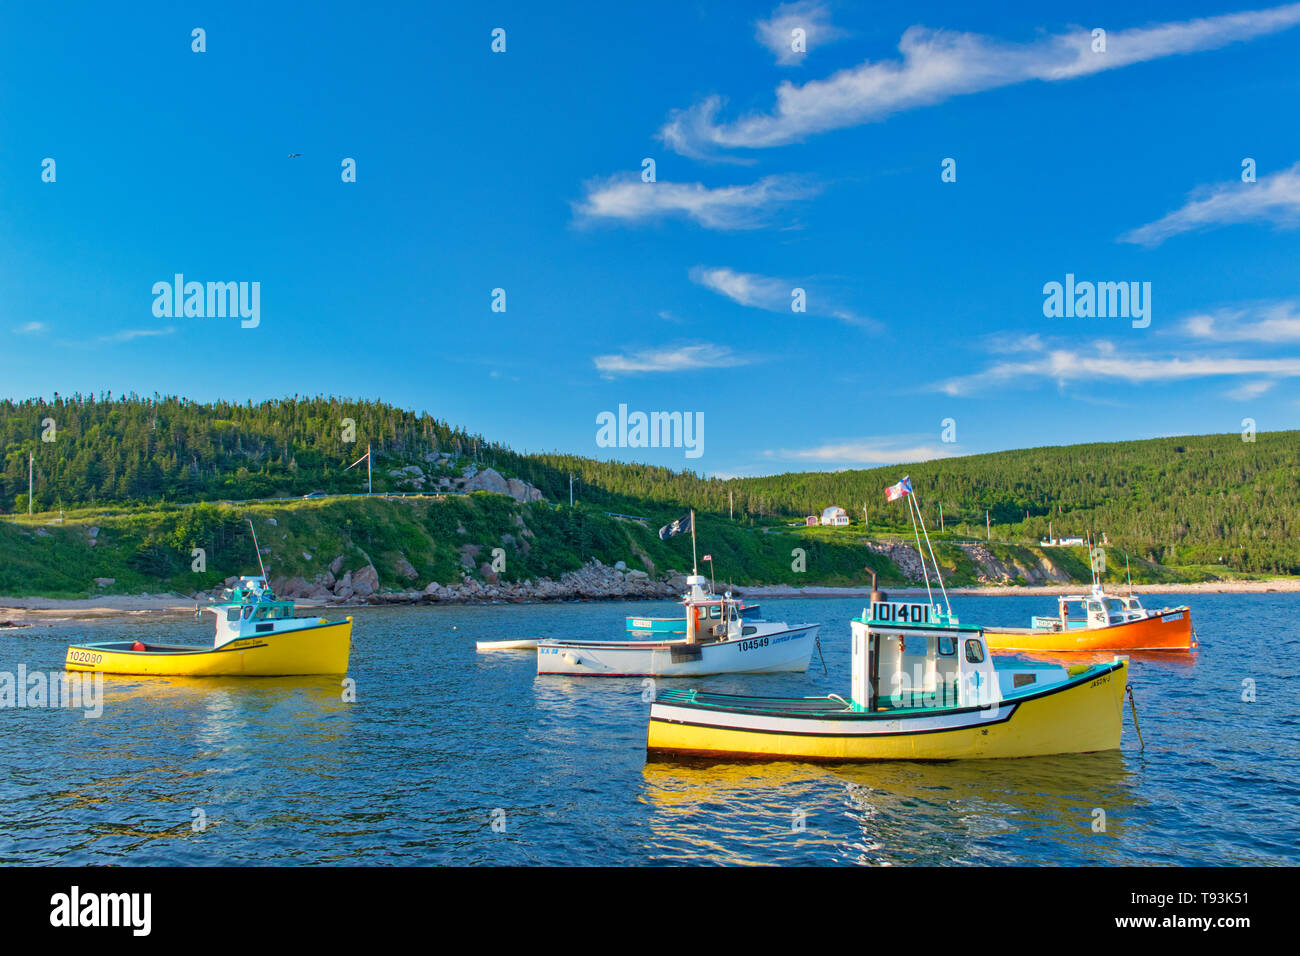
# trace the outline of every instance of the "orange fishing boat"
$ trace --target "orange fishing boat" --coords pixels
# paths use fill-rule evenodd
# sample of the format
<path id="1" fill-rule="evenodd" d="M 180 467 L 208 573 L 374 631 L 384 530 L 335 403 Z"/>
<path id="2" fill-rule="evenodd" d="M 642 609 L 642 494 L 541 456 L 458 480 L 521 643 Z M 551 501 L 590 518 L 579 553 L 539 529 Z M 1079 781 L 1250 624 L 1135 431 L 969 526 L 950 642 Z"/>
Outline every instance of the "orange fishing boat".
<path id="1" fill-rule="evenodd" d="M 1156 609 L 1145 609 L 1136 596 L 1120 597 L 1108 594 L 1098 585 L 1089 595 L 1060 596 L 1057 617 L 1034 616 L 1030 628 L 990 627 L 985 629 L 986 642 L 993 651 L 1045 651 L 1049 652 L 1098 651 L 1189 651 L 1196 648 L 1189 606 Z"/>

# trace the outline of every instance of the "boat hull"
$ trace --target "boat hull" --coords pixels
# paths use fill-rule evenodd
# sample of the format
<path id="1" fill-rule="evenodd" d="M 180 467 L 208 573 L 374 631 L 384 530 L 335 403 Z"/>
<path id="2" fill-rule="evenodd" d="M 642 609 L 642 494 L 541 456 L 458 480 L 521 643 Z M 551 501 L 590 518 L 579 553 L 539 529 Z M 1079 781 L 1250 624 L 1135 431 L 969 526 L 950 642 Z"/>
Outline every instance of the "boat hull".
<path id="1" fill-rule="evenodd" d="M 1188 651 L 1194 647 L 1190 612 L 1188 608 L 1183 607 L 1153 613 L 1150 617 L 1096 628 L 1073 628 L 1063 631 L 1041 629 L 985 628 L 985 639 L 990 649 L 996 651 L 1133 651 L 1156 650 Z"/>
<path id="2" fill-rule="evenodd" d="M 285 676 L 346 673 L 351 649 L 352 617 L 343 621 L 326 622 L 279 632 L 236 639 L 218 648 L 147 645 L 144 651 L 131 650 L 131 642 L 114 642 L 70 646 L 65 659 L 65 670 L 141 676 Z"/>
<path id="3" fill-rule="evenodd" d="M 816 641 L 819 624 L 792 627 L 778 632 L 692 646 L 685 641 L 543 641 L 538 644 L 538 674 L 578 676 L 646 676 L 683 677 L 727 673 L 803 672 L 807 670 Z"/>
<path id="4" fill-rule="evenodd" d="M 1128 661 L 1119 658 L 1056 687 L 1010 698 L 990 708 L 916 709 L 907 711 L 814 713 L 791 706 L 790 712 L 771 712 L 781 702 L 765 701 L 762 708 L 745 705 L 693 706 L 677 702 L 652 704 L 646 748 L 651 757 L 689 756 L 718 759 L 823 761 L 828 762 L 1013 758 L 1111 750 L 1120 747 Z M 737 702 L 761 699 L 734 697 Z M 727 695 L 709 695 L 724 702 Z"/>

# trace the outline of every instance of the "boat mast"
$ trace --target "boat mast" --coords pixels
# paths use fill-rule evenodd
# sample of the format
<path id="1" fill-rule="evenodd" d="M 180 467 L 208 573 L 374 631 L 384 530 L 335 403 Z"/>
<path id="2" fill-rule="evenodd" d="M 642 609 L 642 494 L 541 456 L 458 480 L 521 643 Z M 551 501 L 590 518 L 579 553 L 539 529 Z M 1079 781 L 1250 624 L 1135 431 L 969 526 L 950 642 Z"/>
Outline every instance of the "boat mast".
<path id="1" fill-rule="evenodd" d="M 248 517 L 247 521 L 248 521 L 254 542 L 260 569 L 263 578 L 265 578 L 266 574 L 260 551 L 260 547 L 257 542 L 255 530 L 252 520 Z"/>
<path id="2" fill-rule="evenodd" d="M 933 605 L 933 600 L 928 575 L 928 571 L 921 545 L 920 537 L 913 508 L 912 494 L 905 494 L 909 502 L 909 515 L 912 519 L 913 527 L 917 545 L 917 552 L 922 564 L 923 575 L 927 591 L 928 602 Z"/>
<path id="3" fill-rule="evenodd" d="M 951 616 L 951 610 L 945 586 L 942 581 L 941 573 L 920 511 L 919 504 L 915 499 L 915 492 L 908 495 L 910 505 L 914 510 L 913 520 L 915 532 L 917 522 L 919 519 L 921 531 L 924 533 L 926 545 L 936 572 L 936 579 L 942 592 L 947 612 Z M 923 572 L 925 567 L 924 556 L 920 554 L 920 544 L 918 538 L 918 555 L 922 557 Z M 933 604 L 932 595 L 929 590 L 927 574 L 927 591 L 931 603 Z"/>

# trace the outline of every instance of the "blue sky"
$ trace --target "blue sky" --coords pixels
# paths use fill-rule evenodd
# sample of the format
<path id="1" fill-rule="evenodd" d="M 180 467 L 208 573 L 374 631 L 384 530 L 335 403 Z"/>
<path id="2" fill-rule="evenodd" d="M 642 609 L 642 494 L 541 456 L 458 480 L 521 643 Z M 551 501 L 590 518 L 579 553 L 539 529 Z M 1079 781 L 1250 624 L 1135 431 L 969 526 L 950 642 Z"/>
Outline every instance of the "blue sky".
<path id="1" fill-rule="evenodd" d="M 316 5 L 307 13 L 269 4 L 5 5 L 0 23 L 0 393 L 12 397 L 109 390 L 245 401 L 297 393 L 366 396 L 425 411 L 520 448 L 646 461 L 723 475 L 867 466 L 1016 447 L 1238 430 L 1248 416 L 1264 431 L 1300 427 L 1300 131 L 1300 5 L 1244 6 L 1226 1 L 1144 4 L 909 5 L 906 10 L 838 4 L 575 6 L 550 14 L 535 5 Z M 179 272 L 188 280 L 260 282 L 260 324 L 245 330 L 237 318 L 155 316 L 153 286 Z M 704 413 L 703 452 L 597 446 L 597 414 L 627 409 Z M 1044 285 L 1076 281 L 1150 283 L 1150 325 L 1138 329 L 1127 317 L 1046 317 Z M 356 183 L 340 180 L 343 158 L 356 160 Z M 804 289 L 806 312 L 790 311 L 792 289 Z M 491 311 L 494 288 L 506 289 L 506 312 Z M 491 51 L 493 29 L 505 29 L 506 52 Z M 943 160 L 956 160 L 956 182 L 942 181 Z M 206 51 L 192 51 L 192 29 L 205 30 Z M 655 183 L 642 182 L 643 159 L 655 160 Z M 795 28 L 804 30 L 806 53 L 791 49 Z M 55 160 L 55 182 L 42 181 L 44 159 Z M 1243 160 L 1254 160 L 1255 182 L 1243 182 Z"/>

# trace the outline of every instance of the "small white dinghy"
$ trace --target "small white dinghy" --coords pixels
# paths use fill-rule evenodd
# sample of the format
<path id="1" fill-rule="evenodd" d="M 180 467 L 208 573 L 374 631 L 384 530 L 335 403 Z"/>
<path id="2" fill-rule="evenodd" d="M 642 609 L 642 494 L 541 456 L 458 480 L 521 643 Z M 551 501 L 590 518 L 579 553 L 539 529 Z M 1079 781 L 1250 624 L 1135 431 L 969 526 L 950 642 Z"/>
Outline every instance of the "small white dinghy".
<path id="1" fill-rule="evenodd" d="M 687 577 L 689 589 L 684 602 L 686 609 L 686 637 L 666 640 L 541 640 L 537 642 L 537 674 L 542 675 L 592 676 L 696 676 L 727 673 L 806 672 L 821 626 L 817 623 L 796 624 L 743 618 L 738 603 L 729 593 L 719 598 L 705 591 L 706 578 L 699 575 Z"/>
<path id="2" fill-rule="evenodd" d="M 476 649 L 480 651 L 511 650 L 536 650 L 540 639 L 519 639 L 517 640 L 476 641 Z"/>

